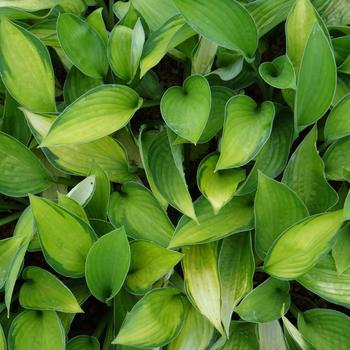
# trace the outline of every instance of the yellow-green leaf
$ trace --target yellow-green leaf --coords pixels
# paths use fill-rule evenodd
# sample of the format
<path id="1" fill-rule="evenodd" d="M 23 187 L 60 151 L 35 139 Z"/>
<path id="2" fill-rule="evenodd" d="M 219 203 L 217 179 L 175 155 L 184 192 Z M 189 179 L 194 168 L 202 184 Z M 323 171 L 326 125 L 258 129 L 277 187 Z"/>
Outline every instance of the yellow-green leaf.
<path id="1" fill-rule="evenodd" d="M 100 345 L 98 339 L 92 336 L 82 335 L 73 338 L 68 341 L 66 349 L 69 350 L 100 350 Z"/>

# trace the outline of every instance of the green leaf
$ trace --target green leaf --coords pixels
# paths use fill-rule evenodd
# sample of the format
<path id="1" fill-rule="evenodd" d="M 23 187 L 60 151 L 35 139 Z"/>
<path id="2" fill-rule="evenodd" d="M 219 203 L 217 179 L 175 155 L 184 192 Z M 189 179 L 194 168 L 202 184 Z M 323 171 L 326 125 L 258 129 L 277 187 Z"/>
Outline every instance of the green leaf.
<path id="1" fill-rule="evenodd" d="M 255 324 L 238 321 L 232 321 L 230 325 L 230 332 L 228 341 L 225 344 L 220 350 L 230 350 L 234 349 L 245 350 L 257 350 L 259 344 L 257 336 L 257 327 Z"/>
<path id="2" fill-rule="evenodd" d="M 20 290 L 19 297 L 19 301 L 21 306 L 28 309 L 39 310 L 47 310 L 58 311 L 68 313 L 76 313 L 83 312 L 78 303 L 75 297 L 72 293 L 62 282 L 49 272 L 41 268 L 33 266 L 25 268 L 22 274 L 23 278 L 25 281 Z"/>
<path id="3" fill-rule="evenodd" d="M 182 297 L 178 290 L 172 288 L 154 289 L 141 299 L 126 316 L 123 324 L 116 338 L 113 342 L 115 344 L 127 345 L 145 349 L 149 349 L 155 347 L 159 347 L 167 344 L 175 338 L 179 333 L 183 325 L 186 314 L 186 310 L 182 300 Z"/>
<path id="4" fill-rule="evenodd" d="M 249 232 L 244 232 L 228 237 L 223 240 L 220 252 L 218 264 L 221 292 L 221 318 L 227 335 L 229 335 L 230 322 L 233 311 L 238 302 L 253 288 L 253 279 L 255 268 L 254 256 L 253 254 L 251 236 Z"/>
<path id="5" fill-rule="evenodd" d="M 331 105 L 335 93 L 337 80 L 336 65 L 334 55 L 328 38 L 319 24 L 315 23 L 309 36 L 301 62 L 300 71 L 298 76 L 294 110 L 295 114 L 295 121 L 300 130 L 307 126 L 314 123 L 324 115 Z M 315 55 L 320 55 L 323 60 L 314 60 Z"/>
<path id="6" fill-rule="evenodd" d="M 324 130 L 325 137 L 328 142 L 332 142 L 337 140 L 345 136 L 350 135 L 350 121 L 349 123 L 350 115 L 350 94 L 347 94 L 337 103 L 331 111 L 327 119 Z"/>
<path id="7" fill-rule="evenodd" d="M 281 315 L 281 310 L 284 305 L 284 313 L 288 311 L 290 304 L 289 283 L 284 281 L 278 280 L 273 278 L 269 278 L 254 289 L 248 294 L 245 297 L 235 309 L 235 311 L 239 314 L 240 318 L 246 321 L 260 323 L 268 322 L 279 319 Z"/>
<path id="8" fill-rule="evenodd" d="M 132 180 L 136 177 L 128 172 L 128 163 L 125 151 L 120 144 L 110 137 L 107 136 L 92 142 L 83 144 L 52 147 L 42 149 L 48 159 L 53 166 L 66 173 L 85 176 L 89 175 L 94 161 L 98 163 L 108 175 L 110 181 L 117 182 L 123 182 Z M 54 120 L 47 116 L 32 113 L 24 109 L 24 112 L 32 131 L 39 143 L 47 133 Z"/>
<path id="9" fill-rule="evenodd" d="M 282 89 L 295 88 L 296 81 L 294 69 L 292 64 L 288 56 L 284 55 L 278 57 L 271 62 L 266 62 L 262 63 L 259 67 L 259 73 L 263 80 L 268 84 L 276 88 Z"/>
<path id="10" fill-rule="evenodd" d="M 294 191 L 305 204 L 311 214 L 314 214 L 323 212 L 335 205 L 338 199 L 338 196 L 334 189 L 329 185 L 325 178 L 323 161 L 320 157 L 316 146 L 317 138 L 317 129 L 315 126 L 307 135 L 298 147 L 290 159 L 284 173 L 282 181 Z"/>
<path id="11" fill-rule="evenodd" d="M 99 300 L 103 302 L 107 302 L 113 298 L 119 291 L 123 284 L 129 269 L 130 263 L 130 248 L 124 228 L 117 229 L 99 238 L 92 246 L 87 256 L 86 261 L 85 273 L 87 284 L 92 294 Z"/>
<path id="12" fill-rule="evenodd" d="M 29 349 L 44 350 L 50 349 L 51 350 L 65 350 L 65 334 L 61 323 L 55 311 L 23 311 L 13 320 L 9 331 L 8 340 L 8 344 L 9 350 L 25 350 Z"/>
<path id="13" fill-rule="evenodd" d="M 222 139 L 221 144 L 220 156 L 215 170 L 220 170 L 239 167 L 246 164 L 251 160 L 255 158 L 270 136 L 272 128 L 273 121 L 275 114 L 275 109 L 273 103 L 269 101 L 263 102 L 259 107 L 254 100 L 248 96 L 241 95 L 232 97 L 227 103 L 226 108 L 226 114 Z"/>
<path id="14" fill-rule="evenodd" d="M 339 275 L 343 274 L 350 266 L 350 255 L 348 254 L 350 247 L 350 227 L 348 224 L 338 232 L 336 242 L 332 250 L 332 255 L 335 262 L 336 269 L 338 274 Z"/>
<path id="15" fill-rule="evenodd" d="M 55 6 L 59 3 L 59 0 L 6 0 L 2 0 L 0 6 L 0 8 L 6 7 L 13 8 L 11 7 L 16 8 L 31 12 L 47 9 L 51 8 Z"/>
<path id="16" fill-rule="evenodd" d="M 175 132 L 179 136 L 196 144 L 200 138 L 204 130 L 208 120 L 211 108 L 211 93 L 208 81 L 202 75 L 192 75 L 185 80 L 182 87 L 174 86 L 166 91 L 162 98 L 160 107 L 162 116 L 169 128 Z M 194 114 L 197 115 L 195 119 L 191 118 Z"/>
<path id="17" fill-rule="evenodd" d="M 197 171 L 197 185 L 204 197 L 206 197 L 212 206 L 215 214 L 216 214 L 233 198 L 238 186 L 245 178 L 245 169 L 232 169 L 215 172 L 216 165 L 219 158 L 218 154 L 210 154 L 202 160 Z"/>
<path id="18" fill-rule="evenodd" d="M 114 192 L 111 196 L 109 207 L 109 218 L 113 225 L 117 227 L 124 226 L 128 235 L 136 239 L 141 239 L 157 243 L 164 247 L 167 246 L 174 232 L 174 228 L 166 213 L 157 200 L 149 190 L 140 184 L 134 183 L 128 183 L 121 186 L 121 192 Z"/>
<path id="19" fill-rule="evenodd" d="M 43 147 L 72 144 L 78 144 L 96 140 L 113 132 L 125 126 L 142 104 L 142 100 L 135 91 L 126 86 L 118 85 L 101 85 L 85 94 L 64 110 L 59 117 L 55 119 L 41 145 Z"/>
<path id="20" fill-rule="evenodd" d="M 107 49 L 108 59 L 112 69 L 117 76 L 127 82 L 130 83 L 136 75 L 139 65 L 145 40 L 145 34 L 140 20 L 138 20 L 134 28 L 131 29 L 123 25 L 116 25 L 110 35 Z"/>
<path id="21" fill-rule="evenodd" d="M 340 275 L 337 271 L 333 258 L 329 255 L 324 256 L 326 257 L 321 258 L 315 267 L 314 267 L 305 274 L 299 277 L 297 280 L 303 287 L 308 289 L 314 293 L 320 296 L 324 299 L 336 304 L 350 308 L 350 290 L 349 286 L 350 276 L 350 271 L 347 270 Z"/>
<path id="22" fill-rule="evenodd" d="M 172 270 L 177 263 L 182 259 L 183 255 L 177 252 L 170 250 L 168 250 L 154 243 L 143 241 L 133 241 L 130 245 L 131 255 L 130 270 L 126 280 L 126 288 L 131 292 L 137 294 L 143 294 L 151 289 L 154 283 Z"/>
<path id="23" fill-rule="evenodd" d="M 287 349 L 282 329 L 280 325 L 278 320 L 273 321 L 265 323 L 259 323 L 258 327 L 259 345 L 259 350 L 287 350 Z"/>
<path id="24" fill-rule="evenodd" d="M 184 257 L 182 261 L 186 291 L 191 302 L 214 326 L 222 335 L 224 333 L 221 322 L 220 289 L 219 273 L 217 263 L 217 242 L 211 242 L 213 243 L 204 244 L 183 248 Z M 202 281 L 206 281 L 206 288 L 203 289 Z"/>
<path id="25" fill-rule="evenodd" d="M 41 162 L 29 149 L 16 139 L 4 133 L 0 132 L 0 192 L 8 196 L 17 197 L 21 197 L 25 196 L 29 193 L 36 193 L 41 192 L 48 188 L 52 181 L 51 176 Z"/>
<path id="26" fill-rule="evenodd" d="M 257 253 L 260 258 L 264 258 L 275 240 L 280 234 L 295 223 L 308 216 L 308 211 L 301 199 L 287 186 L 272 179 L 259 172 L 258 188 L 256 193 L 255 202 L 255 227 L 256 231 L 255 238 L 255 248 Z"/>
<path id="27" fill-rule="evenodd" d="M 197 212 L 198 223 L 184 216 L 180 219 L 175 231 L 175 233 L 170 243 L 170 247 L 173 248 L 189 245 L 205 243 L 218 240 L 232 234 L 244 231 L 247 231 L 253 228 L 253 213 L 252 200 L 247 197 L 235 197 L 227 204 L 223 207 L 217 215 L 214 214 L 211 205 L 204 197 L 200 197 L 195 203 L 196 212 Z"/>
<path id="28" fill-rule="evenodd" d="M 57 33 L 60 44 L 70 61 L 83 73 L 93 78 L 102 78 L 107 74 L 108 68 L 108 64 L 105 44 L 100 36 L 88 23 L 77 16 L 69 13 L 65 13 L 59 15 L 57 22 Z M 82 50 L 85 55 L 80 55 Z"/>
<path id="29" fill-rule="evenodd" d="M 190 306 L 183 326 L 179 334 L 168 346 L 167 350 L 206 350 L 209 345 L 214 333 L 214 328 L 207 319 L 198 312 L 194 307 Z"/>
<path id="30" fill-rule="evenodd" d="M 0 17 L 0 72 L 3 82 L 7 89 L 17 102 L 29 109 L 38 112 L 56 112 L 54 81 L 54 75 L 49 54 L 46 48 L 37 37 L 21 27 L 12 23 L 5 17 Z"/>
<path id="31" fill-rule="evenodd" d="M 2 326 L 0 324 L 0 350 L 6 350 L 7 348 L 7 344 L 5 334 L 4 334 Z"/>
<path id="32" fill-rule="evenodd" d="M 66 348 L 68 350 L 100 350 L 100 345 L 98 339 L 92 336 L 82 335 L 81 336 L 77 336 L 69 340 L 69 341 Z"/>
<path id="33" fill-rule="evenodd" d="M 85 260 L 90 248 L 95 240 L 95 234 L 91 227 L 81 219 L 65 210 L 54 203 L 48 200 L 33 196 L 30 197 L 32 211 L 34 216 L 43 252 L 46 260 L 51 267 L 57 272 L 65 276 L 75 278 L 84 276 L 85 268 Z"/>
<path id="34" fill-rule="evenodd" d="M 350 325 L 350 318 L 341 312 L 327 309 L 312 309 L 300 314 L 298 320 L 298 328 L 306 340 L 319 350 L 327 350 L 331 349 L 346 350 L 350 347 L 350 335 L 348 332 Z"/>
<path id="35" fill-rule="evenodd" d="M 58 205 L 62 207 L 71 213 L 77 216 L 81 219 L 87 223 L 89 223 L 88 217 L 87 216 L 84 210 L 80 204 L 74 199 L 60 193 L 58 193 Z"/>
<path id="36" fill-rule="evenodd" d="M 180 148 L 176 148 L 177 151 L 174 155 L 166 131 L 162 131 L 153 141 L 149 147 L 148 152 L 148 165 L 154 182 L 159 191 L 166 200 L 173 206 L 189 217 L 195 219 L 196 217 L 191 197 L 187 187 L 182 166 Z"/>
<path id="37" fill-rule="evenodd" d="M 90 13 L 87 19 L 88 24 L 99 34 L 105 44 L 107 45 L 108 41 L 109 34 L 107 30 L 104 22 L 103 13 L 103 8 L 97 8 L 97 9 Z"/>
<path id="38" fill-rule="evenodd" d="M 257 29 L 253 19 L 248 12 L 239 2 L 230 0 L 223 0 L 215 3 L 209 0 L 205 0 L 194 2 L 190 0 L 174 0 L 174 2 L 188 23 L 199 33 L 205 37 L 221 46 L 231 50 L 238 51 L 244 55 L 248 59 L 252 59 L 257 48 L 258 37 L 257 36 Z M 244 32 L 240 28 L 245 28 Z"/>
<path id="39" fill-rule="evenodd" d="M 307 218 L 296 224 L 282 233 L 274 243 L 265 260 L 264 270 L 272 276 L 285 279 L 294 279 L 304 274 L 314 266 L 319 258 L 321 256 L 331 249 L 331 243 L 342 224 L 343 220 L 343 210 L 326 213 Z"/>

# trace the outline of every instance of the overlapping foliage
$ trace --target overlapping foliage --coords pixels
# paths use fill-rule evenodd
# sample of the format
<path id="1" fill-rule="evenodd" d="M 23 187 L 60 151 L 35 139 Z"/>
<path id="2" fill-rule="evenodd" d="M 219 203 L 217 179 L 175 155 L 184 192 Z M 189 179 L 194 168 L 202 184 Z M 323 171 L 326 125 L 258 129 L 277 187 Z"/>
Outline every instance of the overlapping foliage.
<path id="1" fill-rule="evenodd" d="M 181 350 L 348 350 L 350 346 L 350 196 L 350 6 L 347 0 L 140 0 L 118 1 L 84 0 L 0 0 L 0 234 L 0 350 L 130 350 L 134 349 Z"/>

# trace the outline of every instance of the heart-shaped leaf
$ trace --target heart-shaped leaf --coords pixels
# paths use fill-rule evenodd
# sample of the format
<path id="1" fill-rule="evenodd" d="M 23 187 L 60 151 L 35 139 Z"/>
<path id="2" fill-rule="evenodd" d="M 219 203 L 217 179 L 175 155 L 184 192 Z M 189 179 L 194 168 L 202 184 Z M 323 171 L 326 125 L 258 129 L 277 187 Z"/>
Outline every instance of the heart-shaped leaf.
<path id="1" fill-rule="evenodd" d="M 102 78 L 107 74 L 108 68 L 108 64 L 106 50 L 106 46 L 99 34 L 85 21 L 79 17 L 70 13 L 63 13 L 58 17 L 57 24 L 57 33 L 60 44 L 70 61 L 81 71 L 85 74 L 93 78 Z M 80 55 L 82 50 L 85 55 Z M 78 42 L 80 46 L 76 46 Z"/>
<path id="2" fill-rule="evenodd" d="M 229 339 L 225 344 L 220 350 L 227 350 L 236 349 L 249 350 L 258 349 L 259 342 L 257 335 L 257 328 L 255 324 L 251 323 L 244 322 L 238 321 L 232 321 L 230 327 Z"/>
<path id="3" fill-rule="evenodd" d="M 235 307 L 238 303 L 253 287 L 253 278 L 255 266 L 251 237 L 250 233 L 244 232 L 228 237 L 223 240 L 218 261 L 221 292 L 221 317 L 223 325 L 227 335 L 229 335 L 229 331 L 232 313 Z"/>
<path id="4" fill-rule="evenodd" d="M 278 57 L 271 62 L 266 62 L 262 63 L 259 67 L 259 73 L 263 80 L 268 84 L 276 88 L 282 89 L 295 88 L 296 79 L 294 69 L 292 64 L 288 56 L 284 55 Z"/>
<path id="5" fill-rule="evenodd" d="M 173 130 L 179 136 L 196 144 L 200 138 L 203 132 L 208 120 L 211 108 L 211 93 L 209 84 L 204 76 L 196 75 L 192 75 L 185 80 L 184 83 L 183 88 L 175 86 L 167 90 L 163 96 L 161 102 L 161 110 L 162 116 L 169 128 Z"/>
<path id="6" fill-rule="evenodd" d="M 247 231 L 253 228 L 253 213 L 252 200 L 247 197 L 235 197 L 227 204 L 220 211 L 217 215 L 214 214 L 211 206 L 207 199 L 200 197 L 195 203 L 198 222 L 195 221 L 184 216 L 180 219 L 176 228 L 175 233 L 170 243 L 171 248 L 204 243 L 218 240 L 232 234 L 244 231 Z"/>
<path id="7" fill-rule="evenodd" d="M 113 132 L 124 127 L 138 109 L 142 104 L 142 100 L 135 91 L 126 86 L 118 85 L 101 85 L 85 94 L 64 110 L 51 126 L 48 133 L 42 142 L 41 146 L 45 147 L 59 145 L 76 144 L 85 143 L 96 140 Z"/>
<path id="8" fill-rule="evenodd" d="M 298 316 L 298 327 L 301 333 L 307 341 L 319 350 L 327 350 L 331 349 L 346 350 L 350 347 L 350 336 L 347 330 L 350 328 L 350 318 L 344 314 L 340 312 L 328 309 L 311 309 Z"/>
<path id="9" fill-rule="evenodd" d="M 148 349 L 165 345 L 175 338 L 179 333 L 183 325 L 186 314 L 186 310 L 182 300 L 182 297 L 178 290 L 172 288 L 154 289 L 141 299 L 126 316 L 125 320 L 116 338 L 112 343 Z"/>
<path id="10" fill-rule="evenodd" d="M 336 268 L 338 275 L 340 275 L 350 268 L 350 257 L 348 253 L 350 246 L 350 226 L 347 225 L 338 232 L 336 242 L 332 250 L 332 255 L 335 262 Z"/>
<path id="11" fill-rule="evenodd" d="M 29 193 L 36 193 L 41 192 L 48 188 L 52 181 L 51 176 L 41 162 L 29 149 L 16 139 L 4 133 L 0 132 L 0 193 L 14 197 L 21 197 L 25 196 Z"/>
<path id="12" fill-rule="evenodd" d="M 257 48 L 257 29 L 254 21 L 247 10 L 237 1 L 227 0 L 223 0 L 215 3 L 209 0 L 205 0 L 194 2 L 190 0 L 174 0 L 174 2 L 188 23 L 203 36 L 221 46 L 234 51 L 239 51 L 245 55 L 247 59 L 252 59 Z M 241 28 L 246 28 L 242 33 Z"/>
<path id="13" fill-rule="evenodd" d="M 203 195 L 208 199 L 212 206 L 215 214 L 219 212 L 221 208 L 227 204 L 231 200 L 235 193 L 239 184 L 245 179 L 245 169 L 232 169 L 215 172 L 216 165 L 219 157 L 217 154 L 212 154 L 203 159 L 198 168 L 197 173 L 197 181 L 198 187 Z"/>
<path id="14" fill-rule="evenodd" d="M 184 257 L 182 261 L 186 291 L 189 298 L 192 303 L 214 326 L 222 335 L 224 331 L 222 327 L 221 320 L 220 291 L 220 285 L 218 268 L 217 263 L 217 242 L 213 242 L 211 243 L 198 245 L 186 248 L 183 249 Z M 201 284 L 205 279 L 207 288 L 203 289 Z"/>
<path id="15" fill-rule="evenodd" d="M 174 228 L 166 213 L 157 200 L 149 190 L 140 184 L 134 183 L 126 183 L 121 188 L 121 192 L 114 192 L 111 197 L 109 208 L 109 218 L 113 225 L 117 227 L 124 226 L 128 235 L 136 239 L 140 239 L 158 243 L 163 246 L 167 246 L 174 232 Z"/>
<path id="16" fill-rule="evenodd" d="M 255 248 L 259 257 L 264 258 L 270 248 L 277 237 L 285 230 L 297 222 L 309 215 L 306 206 L 296 194 L 289 187 L 270 178 L 259 172 L 259 176 L 258 187 L 255 199 L 255 226 L 256 231 L 255 238 Z"/>
<path id="17" fill-rule="evenodd" d="M 130 263 L 130 248 L 124 228 L 121 228 L 104 235 L 97 240 L 92 246 L 87 256 L 85 272 L 87 284 L 92 294 L 98 299 L 103 302 L 107 302 L 113 298 L 119 291 L 123 284 L 129 269 Z"/>
<path id="18" fill-rule="evenodd" d="M 315 126 L 304 139 L 298 147 L 290 159 L 284 173 L 282 181 L 292 189 L 303 201 L 311 214 L 321 213 L 333 206 L 338 201 L 338 196 L 334 189 L 329 185 L 325 178 L 323 161 L 320 157 L 316 146 L 317 138 L 317 129 Z"/>
<path id="19" fill-rule="evenodd" d="M 349 123 L 350 115 L 350 94 L 347 94 L 335 105 L 328 117 L 325 126 L 324 131 L 325 137 L 328 142 L 332 142 L 337 140 L 345 136 L 350 135 L 350 121 Z"/>
<path id="20" fill-rule="evenodd" d="M 235 310 L 244 321 L 261 323 L 268 322 L 279 319 L 281 316 L 281 310 L 284 306 L 284 314 L 288 311 L 290 304 L 289 283 L 284 281 L 278 280 L 273 278 L 269 278 L 250 292 L 241 302 Z"/>
<path id="21" fill-rule="evenodd" d="M 100 345 L 98 339 L 92 336 L 81 335 L 83 336 L 78 336 L 71 339 L 69 341 L 67 344 L 66 350 L 100 350 Z"/>
<path id="22" fill-rule="evenodd" d="M 253 99 L 248 96 L 241 95 L 232 97 L 227 103 L 226 108 L 226 115 L 224 125 L 223 136 L 221 142 L 220 156 L 215 170 L 220 170 L 239 167 L 254 159 L 268 139 L 271 133 L 273 121 L 275 114 L 275 109 L 273 103 L 269 101 L 263 102 L 259 107 Z"/>
<path id="23" fill-rule="evenodd" d="M 28 350 L 26 349 L 46 350 L 50 347 L 50 350 L 65 350 L 65 336 L 63 328 L 58 316 L 55 311 L 23 311 L 14 319 L 9 330 L 8 343 L 9 350 Z"/>
<path id="24" fill-rule="evenodd" d="M 38 112 L 56 112 L 55 98 L 54 77 L 50 56 L 46 48 L 38 38 L 23 28 L 14 24 L 5 17 L 3 15 L 0 20 L 0 72 L 2 80 L 7 89 L 17 102 L 21 105 L 31 110 Z"/>
<path id="25" fill-rule="evenodd" d="M 288 279 L 294 279 L 304 274 L 314 266 L 319 258 L 321 256 L 331 249 L 331 244 L 343 222 L 343 210 L 332 212 L 312 216 L 301 221 L 282 233 L 274 243 L 265 260 L 264 270 L 271 275 L 279 278 Z"/>
<path id="26" fill-rule="evenodd" d="M 41 268 L 33 266 L 25 268 L 22 275 L 25 281 L 20 290 L 19 297 L 19 301 L 22 307 L 35 310 L 49 310 L 70 313 L 76 313 L 83 312 L 73 294 L 62 282 L 49 272 Z"/>
<path id="27" fill-rule="evenodd" d="M 33 196 L 30 197 L 32 211 L 34 216 L 42 247 L 45 258 L 49 265 L 56 271 L 62 275 L 75 278 L 84 276 L 85 268 L 85 263 L 86 257 L 95 239 L 95 234 L 91 227 L 85 222 L 73 214 L 70 213 L 61 207 L 48 200 Z"/>

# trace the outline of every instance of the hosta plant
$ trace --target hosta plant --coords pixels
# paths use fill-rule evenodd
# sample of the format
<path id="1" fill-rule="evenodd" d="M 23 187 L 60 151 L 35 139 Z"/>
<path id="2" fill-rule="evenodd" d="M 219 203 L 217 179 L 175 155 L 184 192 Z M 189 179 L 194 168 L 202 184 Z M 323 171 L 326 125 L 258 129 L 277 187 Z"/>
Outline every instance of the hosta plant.
<path id="1" fill-rule="evenodd" d="M 320 350 L 350 350 L 350 333 L 350 87 L 350 6 L 347 0 L 137 0 L 122 1 L 82 0 L 0 0 L 0 350 Z"/>

